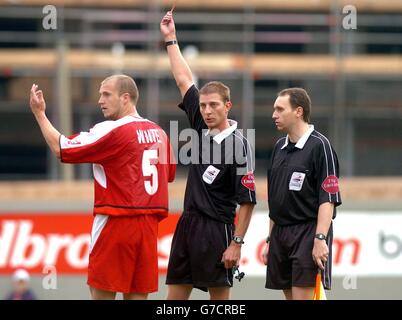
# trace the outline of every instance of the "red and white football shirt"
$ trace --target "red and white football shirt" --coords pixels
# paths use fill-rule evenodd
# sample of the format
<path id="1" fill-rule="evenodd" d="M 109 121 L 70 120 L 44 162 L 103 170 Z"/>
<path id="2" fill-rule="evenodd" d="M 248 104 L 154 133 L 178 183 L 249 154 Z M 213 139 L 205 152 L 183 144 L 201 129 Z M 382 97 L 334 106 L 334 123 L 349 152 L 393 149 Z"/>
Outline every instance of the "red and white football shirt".
<path id="1" fill-rule="evenodd" d="M 61 135 L 60 139 L 61 161 L 65 163 L 93 163 L 93 169 L 95 184 L 95 193 L 94 214 L 101 214 L 117 216 L 124 216 L 138 214 L 157 214 L 163 217 L 167 216 L 168 210 L 168 183 L 174 180 L 176 167 L 169 141 L 165 132 L 156 124 L 146 119 L 132 116 L 127 116 L 115 121 L 105 121 L 95 125 L 89 132 L 84 132 L 68 137 Z"/>

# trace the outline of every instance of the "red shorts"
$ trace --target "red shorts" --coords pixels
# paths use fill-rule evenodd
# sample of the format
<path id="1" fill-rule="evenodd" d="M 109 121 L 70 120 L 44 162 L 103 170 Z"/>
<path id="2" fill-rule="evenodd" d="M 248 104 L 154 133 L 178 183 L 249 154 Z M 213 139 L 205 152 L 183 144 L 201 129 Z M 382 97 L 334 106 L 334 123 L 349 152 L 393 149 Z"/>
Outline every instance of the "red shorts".
<path id="1" fill-rule="evenodd" d="M 158 265 L 157 244 L 158 224 L 159 220 L 158 216 L 152 215 L 139 215 L 127 217 L 121 217 L 96 215 L 94 222 L 92 233 L 92 249 L 89 256 L 88 275 L 88 286 L 95 288 L 114 292 L 131 293 L 150 293 L 158 290 Z"/>

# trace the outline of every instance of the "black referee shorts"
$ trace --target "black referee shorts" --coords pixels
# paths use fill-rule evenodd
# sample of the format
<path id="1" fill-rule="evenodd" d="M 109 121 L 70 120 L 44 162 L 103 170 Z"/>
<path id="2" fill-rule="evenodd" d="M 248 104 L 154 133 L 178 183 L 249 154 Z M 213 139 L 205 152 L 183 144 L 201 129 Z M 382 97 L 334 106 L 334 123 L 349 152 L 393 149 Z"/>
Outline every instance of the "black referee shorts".
<path id="1" fill-rule="evenodd" d="M 269 249 L 266 279 L 266 288 L 271 289 L 290 289 L 293 287 L 315 287 L 315 282 L 318 268 L 312 257 L 312 253 L 314 242 L 314 236 L 316 232 L 316 221 L 294 225 L 282 226 L 275 224 L 271 232 Z M 333 234 L 332 223 L 327 236 L 327 244 L 329 248 L 329 256 L 325 268 L 322 272 L 322 281 L 325 289 L 331 289 L 332 257 L 332 244 Z"/>
<path id="2" fill-rule="evenodd" d="M 226 224 L 196 213 L 183 213 L 179 220 L 173 238 L 167 272 L 166 284 L 192 284 L 194 287 L 207 292 L 209 287 L 231 287 L 233 284 L 233 276 L 231 268 L 227 270 L 221 262 L 223 253 L 230 244 L 233 234 L 234 229 L 232 224 Z"/>

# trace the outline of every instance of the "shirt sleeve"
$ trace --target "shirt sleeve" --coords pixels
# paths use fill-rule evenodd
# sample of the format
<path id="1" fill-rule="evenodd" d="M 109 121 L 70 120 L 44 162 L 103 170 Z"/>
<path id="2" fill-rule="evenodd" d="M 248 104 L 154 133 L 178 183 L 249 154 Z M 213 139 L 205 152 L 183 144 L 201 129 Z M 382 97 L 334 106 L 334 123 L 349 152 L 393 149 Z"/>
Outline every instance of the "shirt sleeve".
<path id="1" fill-rule="evenodd" d="M 187 91 L 184 97 L 182 102 L 177 106 L 181 109 L 186 112 L 187 117 L 189 120 L 191 128 L 192 128 L 199 132 L 200 131 L 207 128 L 205 123 L 200 112 L 199 101 L 199 91 L 193 84 Z"/>
<path id="2" fill-rule="evenodd" d="M 253 153 L 250 145 L 246 138 L 242 138 L 240 147 L 235 149 L 237 154 L 234 167 L 236 171 L 232 173 L 235 175 L 235 184 L 237 199 L 237 204 L 250 203 L 256 204 L 256 189 L 254 173 L 254 164 Z"/>
<path id="3" fill-rule="evenodd" d="M 176 172 L 176 161 L 174 155 L 174 151 L 169 141 L 168 140 L 169 150 L 168 158 L 169 164 L 169 171 L 168 182 L 173 182 L 175 178 Z"/>
<path id="4" fill-rule="evenodd" d="M 116 137 L 115 132 L 106 124 L 104 125 L 100 124 L 95 126 L 88 132 L 82 132 L 69 137 L 62 135 L 60 137 L 60 147 L 61 161 L 64 163 L 97 163 L 101 164 L 115 157 L 125 148 L 124 137 Z"/>
<path id="5" fill-rule="evenodd" d="M 270 158 L 267 170 L 267 198 L 269 204 L 269 202 L 269 183 L 271 178 L 271 174 L 274 161 L 274 159 L 278 145 L 278 142 L 277 142 L 274 147 Z M 268 207 L 269 205 L 268 203 Z"/>
<path id="6" fill-rule="evenodd" d="M 317 181 L 317 185 L 318 199 L 320 205 L 326 202 L 334 203 L 335 207 L 342 203 L 340 194 L 339 185 L 339 168 L 338 159 L 336 154 L 329 142 L 326 139 L 316 150 L 315 162 L 315 166 Z"/>

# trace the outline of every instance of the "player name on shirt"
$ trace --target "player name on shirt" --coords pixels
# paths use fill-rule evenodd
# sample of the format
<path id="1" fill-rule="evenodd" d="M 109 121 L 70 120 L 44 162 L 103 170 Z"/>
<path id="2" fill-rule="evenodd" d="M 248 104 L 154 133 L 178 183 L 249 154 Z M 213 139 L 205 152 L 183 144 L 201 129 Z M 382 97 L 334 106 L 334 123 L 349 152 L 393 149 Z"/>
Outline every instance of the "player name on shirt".
<path id="1" fill-rule="evenodd" d="M 159 134 L 158 129 L 152 129 L 142 130 L 138 129 L 137 132 L 138 141 L 140 144 L 151 143 L 159 143 L 161 142 Z"/>

